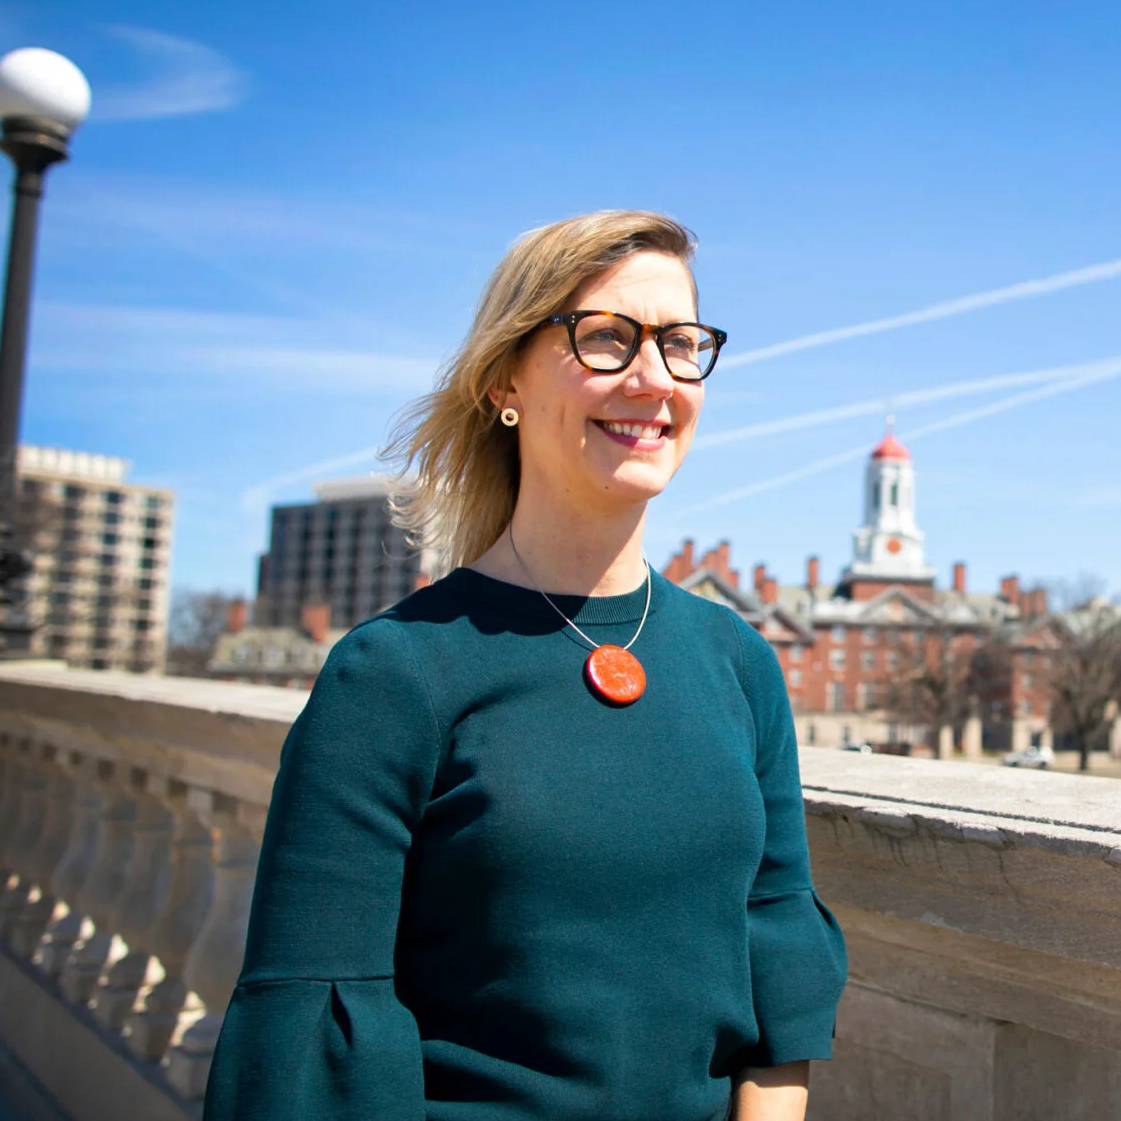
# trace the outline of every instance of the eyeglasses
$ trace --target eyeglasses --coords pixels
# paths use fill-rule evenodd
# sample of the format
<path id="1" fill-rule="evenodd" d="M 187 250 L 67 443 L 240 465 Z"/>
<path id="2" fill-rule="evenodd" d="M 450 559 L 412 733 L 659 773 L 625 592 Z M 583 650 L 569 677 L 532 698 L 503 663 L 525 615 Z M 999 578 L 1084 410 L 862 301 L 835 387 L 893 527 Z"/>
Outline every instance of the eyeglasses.
<path id="1" fill-rule="evenodd" d="M 595 372 L 615 372 L 626 368 L 634 359 L 647 332 L 652 332 L 667 369 L 672 377 L 681 381 L 701 381 L 712 371 L 721 348 L 727 340 L 727 334 L 720 329 L 693 322 L 678 322 L 661 325 L 645 324 L 621 313 L 593 310 L 579 310 L 551 315 L 538 326 L 566 325 L 573 355 L 582 366 Z"/>

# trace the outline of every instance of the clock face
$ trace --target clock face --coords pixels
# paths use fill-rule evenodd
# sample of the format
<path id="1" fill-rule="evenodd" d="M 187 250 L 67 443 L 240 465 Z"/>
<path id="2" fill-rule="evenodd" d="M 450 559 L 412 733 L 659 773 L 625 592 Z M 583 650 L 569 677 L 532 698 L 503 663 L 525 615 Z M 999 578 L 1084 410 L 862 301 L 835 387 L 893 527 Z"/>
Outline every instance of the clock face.
<path id="1" fill-rule="evenodd" d="M 894 537 L 889 539 L 886 545 L 887 550 L 892 554 L 898 554 L 902 548 L 902 543 L 898 538 Z"/>

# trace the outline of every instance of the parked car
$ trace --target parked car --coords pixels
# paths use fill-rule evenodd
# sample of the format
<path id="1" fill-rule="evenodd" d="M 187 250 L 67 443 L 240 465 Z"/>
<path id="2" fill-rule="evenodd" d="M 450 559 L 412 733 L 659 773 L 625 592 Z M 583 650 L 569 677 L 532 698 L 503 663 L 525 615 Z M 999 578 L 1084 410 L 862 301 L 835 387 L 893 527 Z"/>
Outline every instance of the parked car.
<path id="1" fill-rule="evenodd" d="M 1002 760 L 1002 765 L 1007 766 L 1040 769 L 1045 769 L 1053 764 L 1055 758 L 1053 749 L 1049 746 L 1041 746 L 1033 745 L 1020 751 L 1007 753 Z"/>
<path id="2" fill-rule="evenodd" d="M 868 742 L 852 743 L 851 742 L 840 745 L 840 750 L 850 752 L 854 752 L 864 754 L 869 754 L 873 753 L 873 748 Z"/>

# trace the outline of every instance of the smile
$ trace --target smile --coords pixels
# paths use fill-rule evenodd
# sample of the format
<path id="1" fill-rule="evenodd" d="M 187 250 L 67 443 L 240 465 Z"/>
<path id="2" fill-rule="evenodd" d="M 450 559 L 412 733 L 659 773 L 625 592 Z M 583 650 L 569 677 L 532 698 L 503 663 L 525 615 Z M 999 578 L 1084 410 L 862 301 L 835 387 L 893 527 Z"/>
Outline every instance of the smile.
<path id="1" fill-rule="evenodd" d="M 668 435 L 671 430 L 671 426 L 636 422 L 611 422 L 600 420 L 594 420 L 595 424 L 608 435 L 623 439 L 628 442 L 637 441 L 656 441 Z"/>

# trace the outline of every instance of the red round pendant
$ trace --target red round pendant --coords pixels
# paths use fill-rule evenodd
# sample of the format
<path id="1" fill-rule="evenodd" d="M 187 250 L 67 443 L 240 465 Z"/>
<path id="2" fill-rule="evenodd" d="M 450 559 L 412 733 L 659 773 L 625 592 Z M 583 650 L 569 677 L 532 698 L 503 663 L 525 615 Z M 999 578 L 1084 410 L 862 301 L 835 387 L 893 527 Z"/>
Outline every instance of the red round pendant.
<path id="1" fill-rule="evenodd" d="M 633 703 L 643 694 L 646 684 L 645 672 L 637 658 L 622 648 L 614 645 L 604 645 L 591 652 L 585 663 L 585 675 L 592 688 L 603 698 L 616 704 L 623 705 Z"/>

